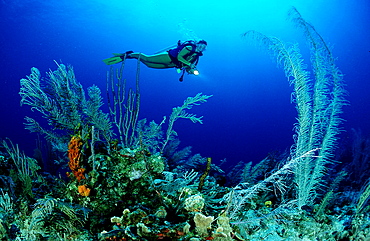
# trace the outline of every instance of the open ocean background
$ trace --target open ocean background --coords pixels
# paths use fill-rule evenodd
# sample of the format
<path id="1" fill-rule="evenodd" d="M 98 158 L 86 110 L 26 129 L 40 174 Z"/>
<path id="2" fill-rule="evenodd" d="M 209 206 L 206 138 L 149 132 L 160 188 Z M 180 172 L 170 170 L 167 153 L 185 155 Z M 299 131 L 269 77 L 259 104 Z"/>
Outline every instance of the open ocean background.
<path id="1" fill-rule="evenodd" d="M 25 116 L 35 117 L 39 114 L 30 110 L 29 106 L 20 106 L 19 80 L 29 75 L 31 67 L 37 67 L 45 77 L 45 72 L 56 69 L 55 62 L 73 65 L 77 79 L 86 88 L 94 84 L 99 86 L 106 101 L 106 74 L 109 69 L 101 60 L 113 54 L 130 50 L 151 54 L 190 37 L 205 39 L 209 46 L 198 64 L 199 76 L 185 76 L 184 82 L 178 82 L 180 75 L 173 69 L 164 70 L 150 69 L 141 64 L 141 107 L 140 118 L 161 122 L 163 116 L 170 116 L 173 107 L 180 106 L 186 98 L 201 93 L 214 96 L 207 102 L 188 111 L 203 117 L 204 125 L 181 119 L 175 122 L 174 129 L 178 133 L 182 147 L 192 146 L 193 154 L 198 153 L 205 157 L 213 157 L 215 161 L 226 158 L 229 164 L 233 165 L 240 161 L 256 163 L 272 152 L 288 150 L 293 143 L 293 126 L 296 121 L 295 105 L 290 102 L 292 89 L 283 72 L 267 54 L 241 35 L 248 30 L 255 30 L 270 36 L 275 36 L 286 42 L 298 42 L 308 65 L 309 53 L 302 32 L 287 20 L 287 13 L 292 6 L 296 7 L 306 21 L 310 22 L 322 36 L 333 48 L 333 54 L 337 59 L 337 65 L 345 75 L 350 105 L 344 108 L 344 130 L 340 143 L 341 147 L 351 146 L 352 129 L 361 130 L 365 138 L 370 136 L 370 0 L 315 0 L 311 1 L 293 0 L 214 1 L 206 0 L 175 1 L 143 0 L 127 1 L 109 0 L 44 0 L 0 0 L 0 114 L 0 138 L 8 137 L 30 156 L 36 145 L 37 135 L 25 130 L 23 124 Z M 125 69 L 125 74 L 130 85 L 135 83 L 136 60 L 128 60 Z"/>

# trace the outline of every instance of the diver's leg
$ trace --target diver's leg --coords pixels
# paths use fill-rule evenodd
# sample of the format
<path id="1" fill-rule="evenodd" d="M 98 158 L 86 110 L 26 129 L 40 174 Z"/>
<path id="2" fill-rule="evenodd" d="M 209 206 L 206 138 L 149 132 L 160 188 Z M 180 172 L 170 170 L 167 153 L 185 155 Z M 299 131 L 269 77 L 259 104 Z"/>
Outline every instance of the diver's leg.
<path id="1" fill-rule="evenodd" d="M 142 60 L 141 62 L 142 62 L 148 67 L 158 69 L 164 69 L 171 68 L 173 67 L 168 67 L 170 66 L 164 64 L 150 63 L 146 62 L 145 64 Z"/>
<path id="2" fill-rule="evenodd" d="M 152 55 L 146 55 L 142 53 L 135 53 L 129 54 L 129 58 L 133 58 L 138 59 L 140 55 L 140 61 L 146 65 L 147 67 L 154 68 L 162 69 L 165 68 L 171 68 L 176 67 L 171 61 L 170 57 L 169 57 L 168 53 L 165 52 L 163 53 Z"/>

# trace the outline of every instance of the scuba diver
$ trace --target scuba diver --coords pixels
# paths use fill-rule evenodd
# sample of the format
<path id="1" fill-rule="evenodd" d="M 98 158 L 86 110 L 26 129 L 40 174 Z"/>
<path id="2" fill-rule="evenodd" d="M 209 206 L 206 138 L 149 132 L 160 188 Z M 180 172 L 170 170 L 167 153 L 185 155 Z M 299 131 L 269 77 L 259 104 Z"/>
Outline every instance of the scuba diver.
<path id="1" fill-rule="evenodd" d="M 195 41 L 191 40 L 183 42 L 179 40 L 176 47 L 170 49 L 166 51 L 165 50 L 152 55 L 147 55 L 142 53 L 138 53 L 131 51 L 127 51 L 126 53 L 122 53 L 114 54 L 114 57 L 108 58 L 102 61 L 108 65 L 119 63 L 127 59 L 140 59 L 140 61 L 148 67 L 157 69 L 176 68 L 179 74 L 182 70 L 182 74 L 179 80 L 182 82 L 185 71 L 189 74 L 199 75 L 199 71 L 195 68 L 198 63 L 200 55 L 201 57 L 207 46 L 207 42 L 205 40 Z"/>

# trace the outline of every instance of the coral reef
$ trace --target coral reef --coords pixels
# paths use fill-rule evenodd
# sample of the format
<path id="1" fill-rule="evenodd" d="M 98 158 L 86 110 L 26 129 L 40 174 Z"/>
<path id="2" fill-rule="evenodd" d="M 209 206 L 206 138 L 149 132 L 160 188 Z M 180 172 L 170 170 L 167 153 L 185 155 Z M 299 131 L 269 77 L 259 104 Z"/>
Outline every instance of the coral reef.
<path id="1" fill-rule="evenodd" d="M 32 67 L 31 75 L 21 81 L 21 103 L 29 105 L 47 119 L 51 129 L 46 129 L 33 119 L 27 118 L 27 129 L 43 134 L 52 144 L 54 151 L 60 151 L 56 164 L 63 171 L 68 171 L 66 176 L 43 172 L 35 159 L 28 157 L 8 140 L 2 142 L 0 150 L 0 240 L 25 240 L 29 241 L 48 240 L 138 240 L 142 241 L 163 240 L 204 241 L 261 240 L 366 240 L 370 238 L 370 216 L 369 209 L 370 191 L 369 172 L 364 172 L 355 182 L 346 173 L 351 170 L 358 171 L 356 165 L 369 166 L 369 149 L 363 145 L 369 141 L 356 141 L 352 153 L 361 150 L 361 154 L 353 153 L 346 166 L 332 166 L 339 133 L 340 113 L 345 104 L 342 75 L 334 64 L 331 53 L 316 30 L 303 19 L 294 8 L 291 15 L 296 23 L 303 28 L 313 53 L 315 85 L 311 85 L 297 45 L 288 47 L 278 39 L 253 32 L 253 36 L 264 43 L 284 65 L 286 74 L 293 84 L 298 113 L 297 138 L 290 154 L 270 155 L 256 165 L 240 163 L 227 174 L 209 158 L 203 158 L 200 154 L 190 155 L 190 147 L 177 151 L 179 141 L 173 125 L 178 119 L 188 119 L 196 123 L 202 123 L 202 118 L 185 111 L 207 101 L 211 97 L 200 93 L 185 100 L 182 106 L 174 107 L 167 124 L 165 118 L 160 124 L 137 119 L 140 105 L 140 95 L 129 90 L 127 99 L 124 94 L 123 70 L 124 62 L 118 72 L 112 68 L 108 74 L 109 91 L 114 92 L 115 75 L 119 80 L 122 95 L 113 95 L 109 116 L 100 109 L 102 102 L 99 89 L 95 86 L 88 88 L 89 100 L 86 100 L 82 86 L 75 78 L 72 67 L 57 65 L 57 70 L 49 73 L 45 83 L 38 70 Z M 118 136 L 118 140 L 114 139 L 113 126 Z M 136 82 L 139 91 L 138 72 Z M 161 130 L 167 125 L 167 131 Z"/>

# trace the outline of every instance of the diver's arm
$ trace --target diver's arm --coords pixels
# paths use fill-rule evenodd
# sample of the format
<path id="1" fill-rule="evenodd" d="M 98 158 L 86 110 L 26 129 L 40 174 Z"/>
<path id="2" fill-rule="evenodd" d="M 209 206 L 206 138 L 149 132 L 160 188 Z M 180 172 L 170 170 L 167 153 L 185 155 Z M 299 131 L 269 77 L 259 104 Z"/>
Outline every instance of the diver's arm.
<path id="1" fill-rule="evenodd" d="M 182 62 L 185 65 L 191 67 L 192 63 L 185 59 L 184 56 L 192 51 L 190 50 L 186 47 L 182 49 L 179 53 L 177 57 L 178 61 Z"/>

